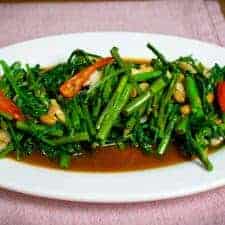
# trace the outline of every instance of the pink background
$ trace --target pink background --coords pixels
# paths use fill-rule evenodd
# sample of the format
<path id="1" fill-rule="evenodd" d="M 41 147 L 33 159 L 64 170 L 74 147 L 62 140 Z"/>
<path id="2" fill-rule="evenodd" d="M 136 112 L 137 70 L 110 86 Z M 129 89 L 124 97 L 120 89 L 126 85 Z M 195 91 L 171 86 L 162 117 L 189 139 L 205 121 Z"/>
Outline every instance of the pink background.
<path id="1" fill-rule="evenodd" d="M 203 40 L 225 46 L 225 21 L 220 11 L 218 3 L 212 0 L 205 1 L 201 0 L 151 0 L 147 1 L 92 1 L 37 3 L 4 3 L 0 4 L 0 47 L 17 42 L 48 35 L 72 32 L 97 31 L 139 31 L 171 34 Z M 94 204 L 60 201 L 34 197 L 29 196 L 0 189 L 0 225 L 38 225 L 42 224 L 63 225 L 123 225 L 162 225 L 169 224 L 173 225 L 180 224 L 184 225 L 188 224 L 195 225 L 221 225 L 225 224 L 225 188 L 221 188 L 212 191 L 188 197 L 171 200 L 158 201 L 146 203 L 124 204 Z"/>

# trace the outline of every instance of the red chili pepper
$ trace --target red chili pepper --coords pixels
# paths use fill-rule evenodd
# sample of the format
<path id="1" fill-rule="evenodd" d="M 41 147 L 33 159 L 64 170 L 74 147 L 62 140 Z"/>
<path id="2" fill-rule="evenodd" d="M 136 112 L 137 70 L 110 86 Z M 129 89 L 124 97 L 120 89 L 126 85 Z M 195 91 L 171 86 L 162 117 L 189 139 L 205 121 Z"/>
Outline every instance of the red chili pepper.
<path id="1" fill-rule="evenodd" d="M 89 79 L 90 75 L 98 69 L 112 62 L 114 58 L 110 57 L 106 57 L 108 58 L 104 58 L 100 59 L 93 64 L 78 73 L 71 78 L 67 81 L 63 83 L 60 87 L 60 92 L 63 96 L 68 98 L 70 97 L 74 97 L 81 89 L 87 80 Z"/>
<path id="2" fill-rule="evenodd" d="M 11 116 L 16 120 L 25 120 L 25 118 L 20 109 L 14 104 L 12 100 L 6 97 L 5 96 L 1 90 L 0 92 L 0 111 L 4 113 L 9 114 Z"/>
<path id="3" fill-rule="evenodd" d="M 222 112 L 225 113 L 225 81 L 221 82 L 220 82 L 217 87 L 217 100 L 219 105 Z"/>

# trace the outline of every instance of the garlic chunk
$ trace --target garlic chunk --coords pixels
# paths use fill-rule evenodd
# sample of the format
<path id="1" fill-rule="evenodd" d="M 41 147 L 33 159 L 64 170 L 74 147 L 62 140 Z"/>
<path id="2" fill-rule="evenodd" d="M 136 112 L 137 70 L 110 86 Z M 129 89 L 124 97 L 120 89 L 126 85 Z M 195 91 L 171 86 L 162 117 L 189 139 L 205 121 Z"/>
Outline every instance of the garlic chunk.
<path id="1" fill-rule="evenodd" d="M 140 89 L 143 91 L 144 91 L 148 90 L 149 86 L 150 85 L 146 82 L 143 82 L 139 84 Z"/>
<path id="2" fill-rule="evenodd" d="M 142 64 L 141 63 L 140 68 L 136 69 L 137 68 L 132 68 L 131 74 L 133 75 L 144 72 L 148 72 L 153 71 L 153 69 L 150 65 L 146 64 Z"/>
<path id="3" fill-rule="evenodd" d="M 186 95 L 184 86 L 181 82 L 177 82 L 175 86 L 175 89 L 173 95 L 175 100 L 179 103 L 184 103 L 186 98 Z"/>
<path id="4" fill-rule="evenodd" d="M 93 86 L 94 85 L 101 79 L 102 73 L 101 71 L 95 71 L 95 72 L 91 74 L 90 78 L 84 83 L 84 86 Z"/>
<path id="5" fill-rule="evenodd" d="M 211 146 L 216 147 L 218 146 L 223 142 L 224 138 L 223 137 L 219 137 L 217 138 L 212 138 L 210 141 Z"/>
<path id="6" fill-rule="evenodd" d="M 186 62 L 181 62 L 180 61 L 179 66 L 183 71 L 187 71 L 193 74 L 196 74 L 197 72 L 195 68 L 190 64 Z"/>
<path id="7" fill-rule="evenodd" d="M 10 142 L 10 140 L 11 142 L 10 137 L 7 131 L 0 129 L 0 151 L 4 149 Z"/>
<path id="8" fill-rule="evenodd" d="M 186 104 L 187 105 L 184 105 L 180 107 L 180 111 L 183 116 L 190 114 L 191 110 L 191 109 L 190 105 Z"/>
<path id="9" fill-rule="evenodd" d="M 51 99 L 50 101 L 50 105 L 49 110 L 47 114 L 41 116 L 40 119 L 42 123 L 50 125 L 54 125 L 57 121 L 58 120 L 64 123 L 65 123 L 66 120 L 65 115 L 60 106 L 55 99 Z"/>

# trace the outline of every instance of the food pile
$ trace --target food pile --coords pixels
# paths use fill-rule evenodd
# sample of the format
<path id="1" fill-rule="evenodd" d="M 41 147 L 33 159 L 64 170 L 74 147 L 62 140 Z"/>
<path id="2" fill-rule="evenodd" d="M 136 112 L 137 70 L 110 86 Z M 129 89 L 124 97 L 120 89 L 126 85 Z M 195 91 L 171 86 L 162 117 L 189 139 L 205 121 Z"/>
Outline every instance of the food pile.
<path id="1" fill-rule="evenodd" d="M 0 158 L 4 157 L 15 151 L 16 159 L 20 160 L 36 151 L 52 160 L 58 162 L 61 168 L 68 168 L 72 158 L 96 149 L 109 146 L 115 146 L 119 149 L 124 149 L 129 145 L 137 147 L 145 154 L 156 154 L 163 157 L 171 143 L 178 145 L 181 153 L 186 157 L 198 157 L 207 170 L 212 170 L 213 166 L 208 158 L 208 148 L 219 146 L 224 143 L 225 131 L 225 68 L 216 64 L 211 68 L 207 68 L 200 62 L 190 56 L 186 57 L 181 57 L 173 61 L 167 61 L 163 55 L 149 43 L 147 47 L 157 56 L 151 60 L 141 62 L 123 59 L 120 55 L 117 47 L 111 48 L 111 56 L 104 58 L 79 49 L 72 52 L 67 61 L 45 69 L 39 65 L 32 66 L 28 65 L 23 66 L 19 61 L 9 66 L 4 60 L 0 60 L 0 65 L 3 71 L 0 81 Z"/>

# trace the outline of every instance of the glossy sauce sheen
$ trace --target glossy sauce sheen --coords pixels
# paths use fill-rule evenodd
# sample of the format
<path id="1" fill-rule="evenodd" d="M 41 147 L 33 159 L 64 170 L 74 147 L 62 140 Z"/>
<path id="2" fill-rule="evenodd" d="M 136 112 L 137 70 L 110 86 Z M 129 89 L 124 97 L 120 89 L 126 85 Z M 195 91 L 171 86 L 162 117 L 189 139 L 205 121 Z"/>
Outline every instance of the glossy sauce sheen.
<path id="1" fill-rule="evenodd" d="M 135 148 L 129 147 L 123 150 L 120 150 L 114 147 L 98 149 L 97 151 L 84 155 L 75 157 L 72 161 L 69 171 L 79 171 L 102 172 L 112 172 L 127 171 L 148 169 L 155 168 L 163 167 L 187 161 L 179 152 L 175 145 L 171 145 L 163 157 L 156 156 L 152 155 L 146 155 L 142 153 L 139 149 Z M 57 163 L 51 161 L 38 153 L 34 153 L 26 158 L 25 158 L 23 162 L 34 165 L 38 166 L 58 169 L 59 167 Z"/>

